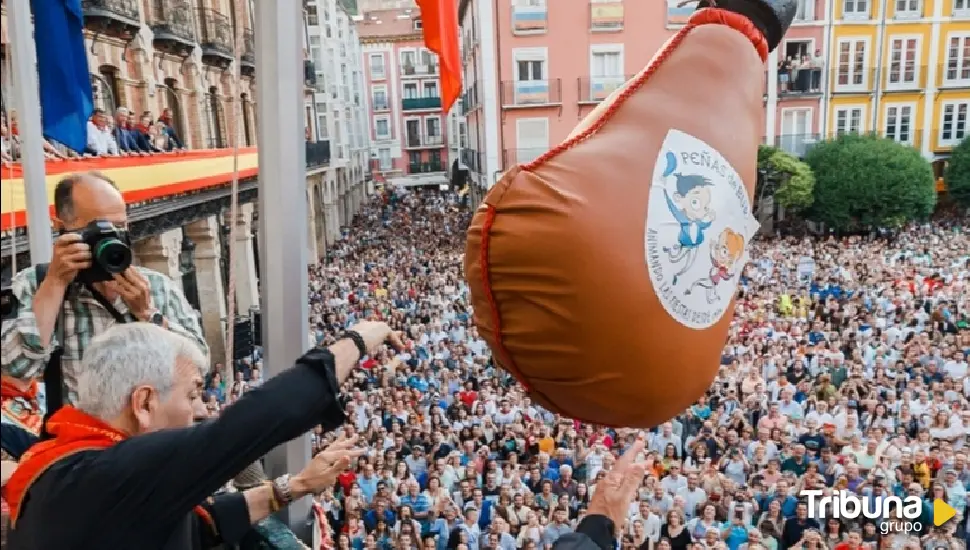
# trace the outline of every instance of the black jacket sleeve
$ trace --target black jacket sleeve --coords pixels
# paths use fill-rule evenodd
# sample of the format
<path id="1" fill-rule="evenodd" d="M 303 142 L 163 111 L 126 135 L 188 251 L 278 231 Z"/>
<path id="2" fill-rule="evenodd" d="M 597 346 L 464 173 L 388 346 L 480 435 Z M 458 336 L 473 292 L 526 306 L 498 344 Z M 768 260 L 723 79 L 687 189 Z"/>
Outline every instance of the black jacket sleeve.
<path id="1" fill-rule="evenodd" d="M 191 428 L 161 431 L 133 437 L 97 454 L 86 468 L 83 484 L 102 495 L 110 495 L 104 525 L 128 525 L 137 522 L 148 532 L 166 532 L 224 484 L 271 449 L 308 431 L 320 423 L 328 431 L 341 425 L 345 417 L 336 399 L 339 386 L 336 379 L 333 355 L 327 350 L 315 349 L 300 358 L 294 367 L 272 378 L 229 407 L 216 419 Z M 221 531 L 225 538 L 235 538 L 238 521 L 229 519 L 243 509 L 238 500 L 223 503 L 211 511 L 217 523 L 227 523 Z"/>
<path id="2" fill-rule="evenodd" d="M 578 525 L 576 531 L 560 536 L 553 545 L 553 550 L 616 550 L 615 526 L 613 521 L 602 515 L 588 515 Z"/>

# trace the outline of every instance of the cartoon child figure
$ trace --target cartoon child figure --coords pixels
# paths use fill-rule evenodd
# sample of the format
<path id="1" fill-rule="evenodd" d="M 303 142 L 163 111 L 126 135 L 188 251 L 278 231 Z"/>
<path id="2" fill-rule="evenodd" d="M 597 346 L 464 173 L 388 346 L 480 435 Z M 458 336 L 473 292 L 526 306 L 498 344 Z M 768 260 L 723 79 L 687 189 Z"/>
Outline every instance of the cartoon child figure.
<path id="1" fill-rule="evenodd" d="M 700 279 L 692 283 L 684 294 L 690 294 L 697 286 L 707 290 L 707 302 L 711 304 L 720 299 L 717 288 L 720 283 L 730 280 L 734 275 L 733 268 L 739 263 L 744 251 L 744 239 L 742 235 L 726 227 L 718 236 L 716 242 L 711 245 L 710 250 L 712 266 L 708 276 Z"/>
<path id="2" fill-rule="evenodd" d="M 711 206 L 712 199 L 711 190 L 712 183 L 710 179 L 697 175 L 683 175 L 676 173 L 671 175 L 676 179 L 676 188 L 672 197 L 665 188 L 664 193 L 669 210 L 680 226 L 677 243 L 672 246 L 662 248 L 668 255 L 671 263 L 682 265 L 671 282 L 676 285 L 679 278 L 690 269 L 696 260 L 699 248 L 705 239 L 705 232 L 713 223 L 716 213 Z"/>

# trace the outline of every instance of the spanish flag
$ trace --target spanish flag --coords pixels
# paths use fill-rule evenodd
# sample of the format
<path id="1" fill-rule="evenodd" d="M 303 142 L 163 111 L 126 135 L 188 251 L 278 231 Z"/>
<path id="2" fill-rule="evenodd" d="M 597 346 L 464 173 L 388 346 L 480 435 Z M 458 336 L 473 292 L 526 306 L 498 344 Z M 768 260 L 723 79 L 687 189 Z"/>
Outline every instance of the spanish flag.
<path id="1" fill-rule="evenodd" d="M 458 25 L 457 0 L 416 0 L 420 9 L 424 38 L 426 47 L 438 55 L 440 63 L 440 78 L 443 110 L 447 113 L 461 93 L 461 66 L 458 35 Z"/>

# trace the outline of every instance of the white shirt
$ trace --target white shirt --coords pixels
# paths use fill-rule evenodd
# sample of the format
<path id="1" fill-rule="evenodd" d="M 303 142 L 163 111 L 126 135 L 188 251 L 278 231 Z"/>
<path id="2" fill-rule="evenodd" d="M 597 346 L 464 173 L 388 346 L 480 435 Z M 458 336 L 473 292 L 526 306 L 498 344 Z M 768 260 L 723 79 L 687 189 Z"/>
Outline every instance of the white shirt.
<path id="1" fill-rule="evenodd" d="M 99 155 L 104 155 L 109 154 L 114 155 L 118 155 L 118 146 L 110 130 L 106 127 L 103 129 L 98 128 L 93 122 L 88 121 L 87 126 L 87 147 Z"/>

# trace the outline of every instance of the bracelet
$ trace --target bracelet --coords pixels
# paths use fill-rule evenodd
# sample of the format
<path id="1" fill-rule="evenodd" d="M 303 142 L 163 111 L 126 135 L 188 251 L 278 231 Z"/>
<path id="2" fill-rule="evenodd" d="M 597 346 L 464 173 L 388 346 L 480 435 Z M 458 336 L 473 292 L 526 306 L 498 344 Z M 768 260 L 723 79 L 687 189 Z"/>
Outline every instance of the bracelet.
<path id="1" fill-rule="evenodd" d="M 280 502 L 278 498 L 276 493 L 276 489 L 272 481 L 267 480 L 263 482 L 263 486 L 268 486 L 271 490 L 269 497 L 269 502 L 271 513 L 275 513 L 274 514 L 280 510 Z"/>
<path id="2" fill-rule="evenodd" d="M 354 343 L 358 350 L 360 355 L 359 360 L 362 360 L 367 354 L 367 348 L 364 340 L 358 332 L 352 330 L 344 333 L 342 337 L 349 339 Z"/>

